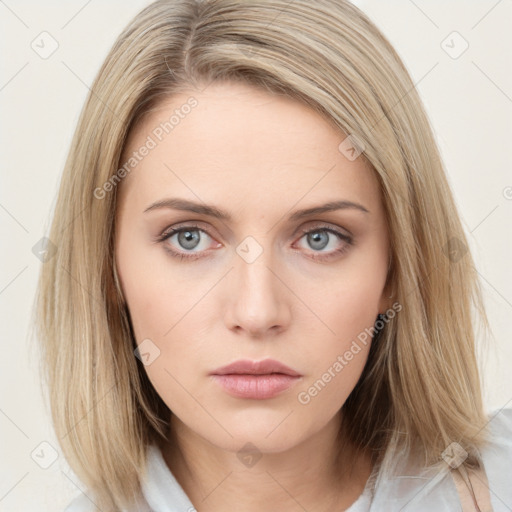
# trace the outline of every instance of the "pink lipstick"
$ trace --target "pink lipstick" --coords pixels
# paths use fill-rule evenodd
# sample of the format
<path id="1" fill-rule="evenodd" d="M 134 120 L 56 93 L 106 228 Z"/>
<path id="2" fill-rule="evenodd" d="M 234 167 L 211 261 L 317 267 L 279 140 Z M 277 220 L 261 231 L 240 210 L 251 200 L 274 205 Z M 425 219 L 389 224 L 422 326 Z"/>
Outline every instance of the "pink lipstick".
<path id="1" fill-rule="evenodd" d="M 263 400 L 271 398 L 290 388 L 294 384 L 301 380 L 302 375 L 280 362 L 272 359 L 267 359 L 262 361 L 240 360 L 223 367 L 214 370 L 211 374 L 215 381 L 219 383 L 224 390 L 233 396 L 240 398 Z"/>

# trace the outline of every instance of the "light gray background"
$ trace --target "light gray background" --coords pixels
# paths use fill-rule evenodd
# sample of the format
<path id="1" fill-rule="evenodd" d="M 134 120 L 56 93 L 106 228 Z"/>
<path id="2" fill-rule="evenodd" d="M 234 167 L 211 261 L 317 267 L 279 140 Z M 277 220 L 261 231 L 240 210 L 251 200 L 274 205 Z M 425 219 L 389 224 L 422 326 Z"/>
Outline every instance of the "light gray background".
<path id="1" fill-rule="evenodd" d="M 47 1 L 43 5 L 34 1 L 0 0 L 0 32 L 2 40 L 0 83 L 1 154 L 0 229 L 2 244 L 2 263 L 0 267 L 0 309 L 2 324 L 2 341 L 0 415 L 1 446 L 0 511 L 60 511 L 79 491 L 80 486 L 63 459 L 41 396 L 36 357 L 31 352 L 27 336 L 34 291 L 41 263 L 31 250 L 46 232 L 65 158 L 80 111 L 94 77 L 115 38 L 134 15 L 150 2 L 142 0 L 100 2 L 96 0 Z M 490 322 L 495 337 L 482 360 L 486 407 L 490 410 L 512 405 L 512 345 L 508 321 L 512 314 L 511 242 L 512 184 L 510 141 L 512 134 L 512 2 L 508 0 L 453 1 L 399 0 L 392 1 L 362 0 L 356 2 L 390 39 L 410 71 L 432 121 L 483 284 Z M 30 46 L 37 43 L 45 30 L 59 43 L 57 51 L 43 60 Z M 58 459 L 45 470 L 30 457 L 34 449 L 39 463 L 51 463 L 52 449 L 40 442 L 51 443 Z M 456 30 L 470 47 L 456 59 L 464 41 L 453 34 Z"/>

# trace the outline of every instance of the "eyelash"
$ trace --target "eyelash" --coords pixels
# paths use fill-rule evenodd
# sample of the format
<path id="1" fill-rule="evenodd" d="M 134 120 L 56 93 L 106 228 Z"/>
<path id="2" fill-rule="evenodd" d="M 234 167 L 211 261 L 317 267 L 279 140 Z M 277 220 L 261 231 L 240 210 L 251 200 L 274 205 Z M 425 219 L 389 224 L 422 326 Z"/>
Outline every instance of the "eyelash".
<path id="1" fill-rule="evenodd" d="M 353 238 L 325 225 L 319 225 L 308 229 L 307 228 L 301 229 L 302 237 L 308 234 L 318 232 L 327 232 L 333 234 L 346 243 L 341 248 L 334 251 L 325 256 L 320 256 L 316 255 L 310 256 L 313 260 L 325 261 L 332 258 L 336 255 L 340 255 L 346 252 L 354 243 Z M 171 228 L 167 229 L 155 239 L 157 243 L 162 243 L 169 239 L 172 236 L 179 233 L 187 231 L 200 231 L 212 238 L 207 232 L 198 225 L 194 224 L 190 224 L 179 228 Z M 170 249 L 168 245 L 164 245 L 164 249 L 173 257 L 183 260 L 193 261 L 201 257 L 200 252 L 192 255 L 180 252 Z"/>

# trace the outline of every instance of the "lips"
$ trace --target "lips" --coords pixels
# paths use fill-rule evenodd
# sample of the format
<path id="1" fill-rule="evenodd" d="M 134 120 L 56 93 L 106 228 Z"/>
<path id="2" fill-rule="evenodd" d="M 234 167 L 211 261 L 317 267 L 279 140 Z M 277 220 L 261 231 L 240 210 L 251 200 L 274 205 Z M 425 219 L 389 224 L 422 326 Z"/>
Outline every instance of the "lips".
<path id="1" fill-rule="evenodd" d="M 302 375 L 277 360 L 267 359 L 263 361 L 240 360 L 223 367 L 219 368 L 210 374 L 212 379 L 220 385 L 223 390 L 232 396 L 241 399 L 264 400 L 274 398 L 289 389 L 302 379 Z"/>
<path id="2" fill-rule="evenodd" d="M 230 364 L 217 369 L 210 373 L 213 375 L 227 375 L 231 374 L 238 375 L 258 375 L 281 374 L 295 377 L 299 377 L 302 375 L 279 361 L 271 359 L 266 359 L 262 361 L 241 360 L 236 361 Z"/>

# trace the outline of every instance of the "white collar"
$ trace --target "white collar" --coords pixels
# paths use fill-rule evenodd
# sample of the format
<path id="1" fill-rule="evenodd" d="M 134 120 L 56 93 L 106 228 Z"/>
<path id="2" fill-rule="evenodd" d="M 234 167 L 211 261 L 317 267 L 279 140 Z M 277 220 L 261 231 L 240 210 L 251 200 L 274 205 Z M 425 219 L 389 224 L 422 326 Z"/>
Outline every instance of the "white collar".
<path id="1" fill-rule="evenodd" d="M 195 509 L 190 500 L 168 467 L 158 446 L 152 443 L 148 448 L 147 457 L 147 478 L 142 481 L 142 492 L 152 512 L 195 512 Z"/>
<path id="2" fill-rule="evenodd" d="M 382 481 L 376 483 L 375 495 L 371 505 L 367 489 L 346 512 L 394 510 L 414 510 L 414 512 L 449 512 L 460 508 L 459 497 L 449 474 L 433 474 L 429 468 L 422 471 L 398 474 L 391 478 L 381 475 Z M 489 415 L 489 439 L 482 452 L 483 462 L 491 488 L 491 500 L 495 511 L 510 511 L 512 506 L 512 488 L 510 484 L 510 476 L 512 469 L 512 409 L 503 408 Z M 143 495 L 152 512 L 195 512 L 194 506 L 168 467 L 158 446 L 153 444 L 148 447 L 147 456 L 147 469 L 146 478 L 141 482 Z M 137 512 L 142 512 L 142 508 L 136 508 Z"/>

